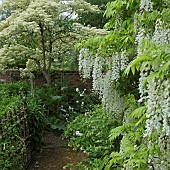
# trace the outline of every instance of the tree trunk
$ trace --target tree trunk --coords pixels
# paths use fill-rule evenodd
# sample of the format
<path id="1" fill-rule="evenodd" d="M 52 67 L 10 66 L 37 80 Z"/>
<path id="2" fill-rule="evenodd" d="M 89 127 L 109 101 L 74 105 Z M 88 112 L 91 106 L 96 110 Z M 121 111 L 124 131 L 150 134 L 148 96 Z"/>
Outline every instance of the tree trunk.
<path id="1" fill-rule="evenodd" d="M 52 84 L 51 79 L 51 74 L 44 70 L 44 71 L 41 72 L 43 73 L 45 80 L 46 78 L 47 85 L 51 86 L 51 82 Z"/>

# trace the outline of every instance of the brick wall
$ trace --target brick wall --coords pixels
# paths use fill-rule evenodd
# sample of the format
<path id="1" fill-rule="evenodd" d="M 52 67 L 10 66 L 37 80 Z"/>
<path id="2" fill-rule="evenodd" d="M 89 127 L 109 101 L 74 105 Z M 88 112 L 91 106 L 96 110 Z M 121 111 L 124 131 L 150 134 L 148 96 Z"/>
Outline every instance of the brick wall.
<path id="1" fill-rule="evenodd" d="M 79 71 L 56 71 L 52 73 L 52 82 L 68 82 L 69 85 L 76 86 L 82 86 L 88 90 L 89 91 L 91 90 L 92 86 L 92 80 L 90 79 L 86 80 L 82 80 L 78 72 Z M 28 79 L 24 79 L 20 77 L 20 71 L 18 70 L 9 70 L 3 73 L 0 73 L 0 83 L 11 83 L 23 80 L 25 80 L 29 81 Z M 34 83 L 35 85 L 40 86 L 45 84 L 46 82 L 42 74 L 41 73 L 37 73 L 36 75 L 35 73 Z"/>

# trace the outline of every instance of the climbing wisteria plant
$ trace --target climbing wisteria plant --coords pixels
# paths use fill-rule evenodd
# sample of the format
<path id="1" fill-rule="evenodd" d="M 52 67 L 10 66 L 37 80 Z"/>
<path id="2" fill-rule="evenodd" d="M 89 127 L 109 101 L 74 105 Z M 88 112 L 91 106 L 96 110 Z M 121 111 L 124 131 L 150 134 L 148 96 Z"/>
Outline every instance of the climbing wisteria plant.
<path id="1" fill-rule="evenodd" d="M 107 8 L 105 15 L 111 20 L 104 26 L 108 31 L 107 36 L 94 36 L 78 45 L 80 49 L 79 64 L 79 70 L 84 78 L 88 78 L 91 74 L 93 78 L 93 89 L 98 91 L 105 107 L 110 111 L 114 113 L 123 113 L 124 118 L 121 127 L 111 131 L 110 139 L 114 139 L 121 134 L 123 137 L 121 142 L 120 151 L 111 154 L 111 159 L 106 168 L 107 170 L 116 165 L 122 169 L 170 169 L 170 152 L 169 148 L 170 142 L 170 28 L 169 24 L 170 18 L 170 2 L 167 0 L 155 1 L 157 0 L 116 0 L 107 4 Z M 136 99 L 138 102 L 136 110 L 126 108 L 126 101 L 124 96 L 125 92 L 122 87 L 127 85 L 125 83 L 126 76 L 132 77 L 132 73 L 135 77 L 129 86 L 133 84 L 138 84 L 138 94 Z M 129 89 L 128 93 L 132 93 Z M 137 75 L 137 80 L 135 75 Z"/>

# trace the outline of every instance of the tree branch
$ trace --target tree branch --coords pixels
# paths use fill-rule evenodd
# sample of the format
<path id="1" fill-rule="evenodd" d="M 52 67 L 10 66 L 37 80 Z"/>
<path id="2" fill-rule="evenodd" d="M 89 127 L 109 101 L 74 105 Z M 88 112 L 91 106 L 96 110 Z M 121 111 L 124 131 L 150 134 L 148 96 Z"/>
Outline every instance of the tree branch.
<path id="1" fill-rule="evenodd" d="M 42 23 L 40 22 L 39 24 L 41 35 L 42 51 L 43 51 L 43 69 L 46 69 L 46 63 L 45 58 L 46 60 L 45 52 L 46 48 L 45 50 L 45 43 L 44 32 Z"/>

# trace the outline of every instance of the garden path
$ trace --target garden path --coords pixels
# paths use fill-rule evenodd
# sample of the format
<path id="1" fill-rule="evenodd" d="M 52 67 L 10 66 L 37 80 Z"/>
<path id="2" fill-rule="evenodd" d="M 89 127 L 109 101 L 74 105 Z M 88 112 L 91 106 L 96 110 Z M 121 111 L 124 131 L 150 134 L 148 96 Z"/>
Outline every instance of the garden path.
<path id="1" fill-rule="evenodd" d="M 67 163 L 71 163 L 76 164 L 80 162 L 84 162 L 85 160 L 85 155 L 80 151 L 76 151 L 68 147 L 67 146 L 66 141 L 62 139 L 61 134 L 57 134 L 50 132 L 45 132 L 44 138 L 42 140 L 43 146 L 40 150 L 39 152 L 38 152 L 34 155 L 31 163 L 27 170 L 63 170 L 63 167 L 67 165 Z M 69 170 L 69 168 L 66 169 Z"/>

